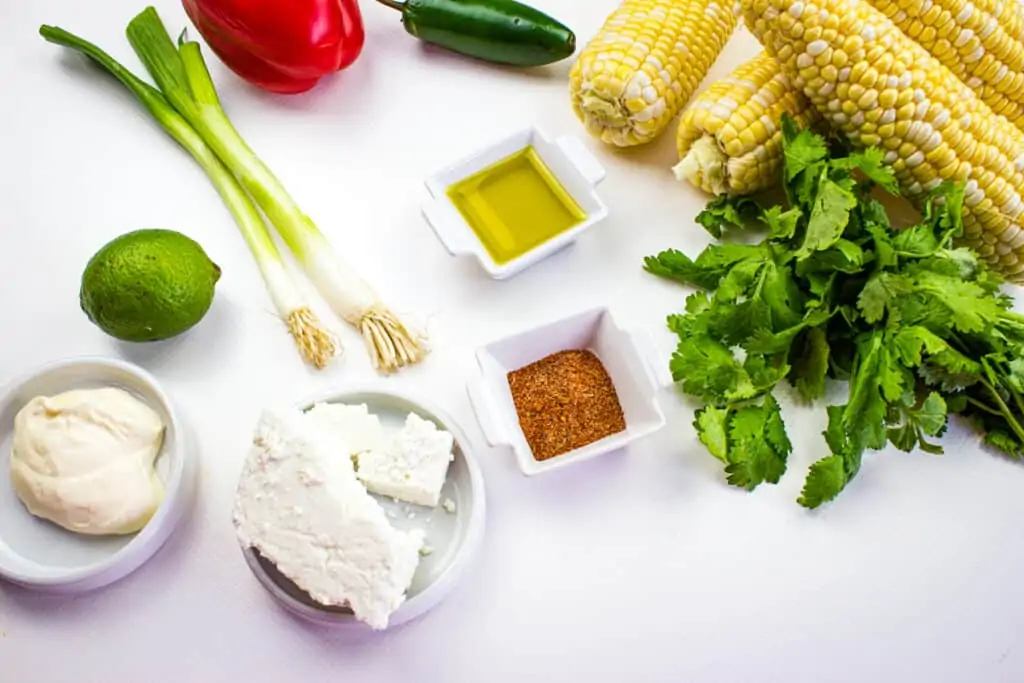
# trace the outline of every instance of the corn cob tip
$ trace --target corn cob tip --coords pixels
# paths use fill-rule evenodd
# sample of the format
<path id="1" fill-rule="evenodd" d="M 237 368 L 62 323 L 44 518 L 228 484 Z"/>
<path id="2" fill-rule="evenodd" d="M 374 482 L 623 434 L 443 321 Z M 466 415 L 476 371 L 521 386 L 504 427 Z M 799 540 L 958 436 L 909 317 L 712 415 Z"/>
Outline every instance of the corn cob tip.
<path id="1" fill-rule="evenodd" d="M 672 169 L 677 179 L 681 181 L 685 181 L 714 195 L 725 193 L 728 188 L 728 157 L 718 144 L 714 137 L 709 135 L 703 135 L 693 143 L 683 157 Z"/>
<path id="2" fill-rule="evenodd" d="M 738 18 L 721 0 L 624 0 L 609 16 L 602 27 L 583 49 L 570 71 L 570 92 L 573 110 L 590 134 L 608 144 L 620 147 L 630 147 L 651 142 L 664 132 L 695 91 L 737 26 Z"/>

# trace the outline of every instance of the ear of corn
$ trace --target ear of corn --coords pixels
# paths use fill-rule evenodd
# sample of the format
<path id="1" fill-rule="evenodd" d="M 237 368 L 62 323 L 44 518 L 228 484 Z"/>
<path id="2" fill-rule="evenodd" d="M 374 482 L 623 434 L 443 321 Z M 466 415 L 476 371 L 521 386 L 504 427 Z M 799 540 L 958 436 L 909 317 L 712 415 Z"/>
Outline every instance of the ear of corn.
<path id="1" fill-rule="evenodd" d="M 977 93 L 997 113 L 1003 115 L 1024 129 L 1024 12 L 1018 0 L 870 0 L 872 5 L 891 19 L 902 32 L 917 42 Z"/>
<path id="2" fill-rule="evenodd" d="M 1002 114 L 1024 130 L 1024 10 L 1019 2 L 995 0 L 866 0 L 874 7 L 890 18 L 902 32 L 918 43 L 949 69 L 998 114 Z M 702 95 L 683 116 L 676 140 L 682 162 L 675 172 L 705 191 L 714 193 L 749 194 L 776 183 L 782 162 L 779 133 L 775 133 L 754 163 L 747 148 L 741 148 L 734 142 L 731 149 L 722 142 L 736 136 L 729 127 L 718 133 L 724 110 L 713 101 L 720 98 L 728 106 L 737 99 L 737 90 L 721 82 Z M 799 114 L 807 105 L 800 99 L 793 100 L 794 95 L 775 96 L 796 109 L 786 109 L 799 121 Z M 757 122 L 751 124 L 755 138 L 766 136 Z M 718 116 L 691 110 L 713 107 L 720 112 Z M 714 147 L 706 137 L 710 133 L 719 144 Z M 742 120 L 732 127 L 743 134 Z M 804 7 L 801 2 L 792 2 L 791 7 Z"/>
<path id="3" fill-rule="evenodd" d="M 570 86 L 573 109 L 590 133 L 606 143 L 622 147 L 637 145 L 651 141 L 666 129 L 703 79 L 736 27 L 738 19 L 727 0 L 624 0 L 580 54 L 570 72 Z"/>
<path id="4" fill-rule="evenodd" d="M 712 84 L 683 114 L 677 131 L 677 147 L 681 162 L 673 169 L 680 180 L 685 179 L 709 193 L 749 194 L 771 187 L 779 178 L 783 161 L 780 119 L 787 112 L 802 127 L 811 127 L 820 121 L 820 115 L 801 93 L 792 87 L 775 59 L 763 52 L 740 66 L 727 77 Z"/>
<path id="5" fill-rule="evenodd" d="M 835 130 L 841 132 L 857 147 L 882 146 L 904 193 L 918 205 L 931 190 L 947 178 L 966 182 L 965 211 L 965 242 L 1011 279 L 1020 281 L 1024 272 L 1024 205 L 1020 192 L 1024 185 L 1024 134 L 1006 119 L 995 114 L 976 94 L 918 44 L 895 27 L 889 19 L 862 0 L 815 0 L 814 5 L 796 0 L 741 0 L 745 23 L 780 65 L 795 87 L 801 90 Z"/>

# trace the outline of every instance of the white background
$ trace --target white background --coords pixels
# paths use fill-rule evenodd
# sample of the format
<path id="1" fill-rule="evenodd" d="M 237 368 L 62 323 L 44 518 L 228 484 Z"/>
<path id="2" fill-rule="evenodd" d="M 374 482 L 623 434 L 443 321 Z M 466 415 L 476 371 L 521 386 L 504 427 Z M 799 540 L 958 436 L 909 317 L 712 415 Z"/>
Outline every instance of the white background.
<path id="1" fill-rule="evenodd" d="M 479 448 L 489 496 L 488 526 L 482 552 L 454 593 L 425 618 L 388 633 L 350 638 L 299 623 L 275 606 L 246 569 L 229 523 L 233 492 L 252 428 L 263 406 L 373 377 L 360 342 L 345 328 L 346 360 L 321 374 L 305 368 L 275 318 L 249 253 L 204 175 L 117 85 L 36 34 L 40 23 L 56 24 L 91 39 L 134 68 L 140 68 L 122 34 L 127 21 L 144 6 L 139 0 L 4 2 L 0 14 L 0 334 L 0 382 L 56 358 L 92 353 L 127 358 L 154 372 L 179 403 L 197 435 L 202 463 L 199 495 L 191 518 L 151 562 L 119 584 L 80 598 L 47 598 L 0 585 L 0 683 L 211 683 L 243 681 L 505 682 L 522 681 L 724 682 L 964 682 L 1024 680 L 1024 553 L 1019 520 L 1024 482 L 1022 467 L 979 448 L 972 436 L 954 429 L 943 457 L 887 452 L 869 455 L 858 478 L 834 504 L 811 514 L 795 504 L 808 464 L 824 454 L 824 411 L 785 407 L 795 451 L 783 482 L 749 493 L 726 485 L 719 466 L 693 438 L 691 407 L 671 391 L 662 396 L 669 426 L 630 451 L 533 479 L 521 476 L 509 452 Z M 609 170 L 601 191 L 612 217 L 574 247 L 505 282 L 491 282 L 473 261 L 450 258 L 421 218 L 422 179 L 437 168 L 524 124 L 537 123 L 554 135 L 584 132 L 570 110 L 567 89 L 568 60 L 541 73 L 516 73 L 426 49 L 402 29 L 396 12 L 364 0 L 367 43 L 359 62 L 306 95 L 274 98 L 246 86 L 206 52 L 225 106 L 243 134 L 325 232 L 394 308 L 427 318 L 435 350 L 424 364 L 385 381 L 426 393 L 454 414 L 477 442 L 481 439 L 463 388 L 474 369 L 473 349 L 491 338 L 595 305 L 607 304 L 628 325 L 653 330 L 667 355 L 672 343 L 663 319 L 682 305 L 686 291 L 643 273 L 641 257 L 671 246 L 697 251 L 708 238 L 691 220 L 707 198 L 673 180 L 674 127 L 651 148 L 618 154 L 586 140 Z M 121 345 L 94 328 L 78 308 L 79 277 L 87 260 L 107 239 L 146 226 L 177 229 L 199 240 L 224 271 L 214 305 L 201 325 L 177 340 L 144 346 Z M 574 29 L 582 45 L 598 28 L 616 0 L 534 0 Z M 710 75 L 720 77 L 758 49 L 751 37 L 738 33 Z M 173 35 L 187 23 L 179 4 L 164 0 L 157 4 Z"/>

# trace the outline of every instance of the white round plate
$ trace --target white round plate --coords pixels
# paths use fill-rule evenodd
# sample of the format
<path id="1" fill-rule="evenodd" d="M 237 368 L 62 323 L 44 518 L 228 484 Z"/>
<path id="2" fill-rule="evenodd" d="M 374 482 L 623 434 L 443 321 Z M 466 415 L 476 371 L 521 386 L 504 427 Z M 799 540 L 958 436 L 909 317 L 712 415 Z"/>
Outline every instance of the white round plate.
<path id="1" fill-rule="evenodd" d="M 423 614 L 441 601 L 455 585 L 480 544 L 485 526 L 485 495 L 482 474 L 470 451 L 470 444 L 464 432 L 449 415 L 420 398 L 393 391 L 376 388 L 361 388 L 342 392 L 335 392 L 319 395 L 302 402 L 297 407 L 304 411 L 319 402 L 366 404 L 369 411 L 379 417 L 383 426 L 390 431 L 400 429 L 408 413 L 413 412 L 451 433 L 454 438 L 454 459 L 450 464 L 440 500 L 451 499 L 455 504 L 455 512 L 449 513 L 441 505 L 431 508 L 396 501 L 386 496 L 374 496 L 385 509 L 394 526 L 404 530 L 419 528 L 425 532 L 425 544 L 433 550 L 421 559 L 405 600 L 389 619 L 389 628 L 405 623 Z M 283 575 L 253 548 L 243 548 L 246 562 L 263 587 L 282 605 L 294 614 L 316 623 L 334 626 L 370 629 L 367 625 L 356 620 L 351 610 L 346 607 L 329 607 L 318 604 L 304 591 Z"/>
<path id="2" fill-rule="evenodd" d="M 0 398 L 0 578 L 29 588 L 56 593 L 84 592 L 113 583 L 137 569 L 160 548 L 178 525 L 194 494 L 197 467 L 192 454 L 186 446 L 186 435 L 172 402 L 149 373 L 132 364 L 118 360 L 99 358 L 78 358 L 53 363 L 36 370 L 11 384 Z M 68 390 L 114 386 L 127 390 L 158 412 L 166 427 L 162 449 L 156 461 L 157 471 L 166 488 L 166 498 L 149 523 L 138 533 L 120 536 L 91 536 L 74 533 L 30 514 L 13 490 L 9 473 L 14 418 L 18 411 L 35 396 L 57 394 Z"/>

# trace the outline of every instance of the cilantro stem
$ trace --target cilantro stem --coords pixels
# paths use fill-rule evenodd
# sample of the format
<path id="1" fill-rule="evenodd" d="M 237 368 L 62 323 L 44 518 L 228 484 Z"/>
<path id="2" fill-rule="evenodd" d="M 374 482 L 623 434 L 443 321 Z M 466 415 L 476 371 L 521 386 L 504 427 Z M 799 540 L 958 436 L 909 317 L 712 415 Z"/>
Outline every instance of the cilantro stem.
<path id="1" fill-rule="evenodd" d="M 972 405 L 982 410 L 995 416 L 1002 417 L 1003 415 L 1001 412 L 978 400 L 971 397 L 967 397 L 967 402 Z"/>
<path id="2" fill-rule="evenodd" d="M 1024 402 L 1019 394 L 1011 387 L 1007 387 L 1008 391 L 1013 398 L 1018 410 L 1024 415 Z"/>
<path id="3" fill-rule="evenodd" d="M 1013 417 L 1012 413 L 994 386 L 999 383 L 987 359 L 982 358 L 981 363 L 987 379 L 982 378 L 981 382 L 986 388 L 994 399 L 1002 413 L 1002 415 L 1009 425 L 1019 440 L 1024 441 L 1024 431 L 1018 421 Z"/>

